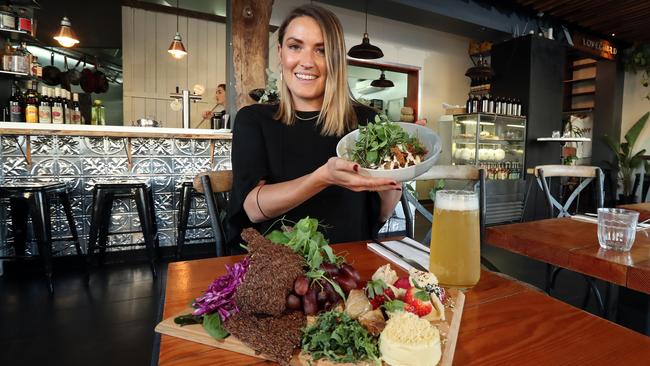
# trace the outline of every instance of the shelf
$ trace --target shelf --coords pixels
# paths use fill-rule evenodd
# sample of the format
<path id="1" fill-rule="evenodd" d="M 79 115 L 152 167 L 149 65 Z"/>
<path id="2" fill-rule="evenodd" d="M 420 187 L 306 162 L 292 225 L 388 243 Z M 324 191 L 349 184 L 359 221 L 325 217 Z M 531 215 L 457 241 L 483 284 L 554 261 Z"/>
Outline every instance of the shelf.
<path id="1" fill-rule="evenodd" d="M 11 71 L 0 70 L 0 77 L 3 75 L 7 75 L 13 77 L 17 79 L 30 80 L 40 81 L 40 79 L 36 77 L 30 75 L 26 73 L 13 72 Z"/>
<path id="2" fill-rule="evenodd" d="M 596 92 L 594 91 L 589 91 L 587 92 L 583 92 L 573 93 L 569 95 L 573 97 L 579 96 L 582 96 L 595 95 Z"/>
<path id="3" fill-rule="evenodd" d="M 576 70 L 593 67 L 596 67 L 597 62 L 592 62 L 588 63 L 580 64 L 576 65 L 572 65 L 571 68 L 572 70 Z"/>
<path id="4" fill-rule="evenodd" d="M 565 111 L 563 111 L 563 114 L 583 113 L 593 113 L 593 108 L 584 108 L 580 109 L 573 109 Z"/>
<path id="5" fill-rule="evenodd" d="M 562 138 L 545 137 L 541 137 L 536 139 L 538 140 L 536 141 L 545 142 L 563 142 L 561 143 L 570 142 L 591 142 L 591 138 L 577 137 L 571 137 L 567 138 L 561 137 Z"/>
<path id="6" fill-rule="evenodd" d="M 14 41 L 22 41 L 33 44 L 37 44 L 38 43 L 37 39 L 32 36 L 31 33 L 24 31 L 10 29 L 0 28 L 0 35 L 4 38 L 8 37 Z"/>
<path id="7" fill-rule="evenodd" d="M 565 80 L 562 82 L 567 83 L 575 83 L 591 81 L 595 81 L 596 79 L 595 77 L 591 77 L 589 78 L 581 78 L 577 79 Z"/>

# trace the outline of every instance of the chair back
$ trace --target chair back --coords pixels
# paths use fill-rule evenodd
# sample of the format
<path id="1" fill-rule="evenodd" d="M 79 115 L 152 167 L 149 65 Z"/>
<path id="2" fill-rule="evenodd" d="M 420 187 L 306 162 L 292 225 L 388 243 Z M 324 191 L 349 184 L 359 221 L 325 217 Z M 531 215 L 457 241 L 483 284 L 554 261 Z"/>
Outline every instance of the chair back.
<path id="1" fill-rule="evenodd" d="M 575 200 L 580 194 L 590 183 L 594 182 L 596 194 L 596 207 L 601 209 L 604 205 L 603 185 L 604 187 L 604 176 L 600 168 L 595 166 L 578 166 L 556 165 L 542 165 L 535 167 L 534 172 L 537 183 L 544 193 L 546 198 L 549 210 L 549 218 L 570 216 L 569 209 Z M 581 178 L 581 182 L 562 204 L 562 197 L 555 198 L 551 193 L 548 180 L 552 177 Z M 559 211 L 555 215 L 555 209 Z"/>
<path id="2" fill-rule="evenodd" d="M 222 171 L 213 171 L 203 172 L 196 175 L 193 180 L 193 188 L 198 192 L 204 194 L 209 214 L 209 218 L 215 240 L 216 252 L 217 257 L 226 255 L 225 248 L 225 234 L 221 211 L 226 208 L 227 202 L 225 197 L 232 187 L 233 177 L 231 169 Z"/>
<path id="3" fill-rule="evenodd" d="M 485 170 L 474 166 L 460 165 L 438 165 L 432 167 L 426 174 L 426 179 L 438 179 L 465 180 L 474 182 L 474 189 L 478 189 L 479 194 L 480 224 L 480 233 L 481 243 L 483 242 L 484 234 L 486 211 L 485 178 Z M 415 239 L 413 220 L 409 204 L 414 206 L 417 212 L 421 213 L 428 221 L 430 225 L 433 221 L 433 215 L 424 207 L 418 202 L 420 201 L 404 188 L 400 202 L 405 215 L 407 235 L 411 238 Z M 427 245 L 430 241 L 431 235 L 430 227 L 422 242 Z"/>

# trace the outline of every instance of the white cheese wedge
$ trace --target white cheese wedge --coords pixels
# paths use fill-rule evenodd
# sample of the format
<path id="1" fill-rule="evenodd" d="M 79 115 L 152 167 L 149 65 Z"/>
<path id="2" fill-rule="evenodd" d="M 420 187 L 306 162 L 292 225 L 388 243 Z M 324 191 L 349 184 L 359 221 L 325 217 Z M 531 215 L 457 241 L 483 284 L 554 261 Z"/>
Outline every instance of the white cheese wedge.
<path id="1" fill-rule="evenodd" d="M 420 318 L 416 315 L 408 312 L 400 312 L 393 315 L 388 321 L 380 336 L 379 345 L 382 360 L 392 366 L 435 366 L 439 361 L 441 357 L 441 347 L 440 334 L 438 329 L 426 320 Z"/>

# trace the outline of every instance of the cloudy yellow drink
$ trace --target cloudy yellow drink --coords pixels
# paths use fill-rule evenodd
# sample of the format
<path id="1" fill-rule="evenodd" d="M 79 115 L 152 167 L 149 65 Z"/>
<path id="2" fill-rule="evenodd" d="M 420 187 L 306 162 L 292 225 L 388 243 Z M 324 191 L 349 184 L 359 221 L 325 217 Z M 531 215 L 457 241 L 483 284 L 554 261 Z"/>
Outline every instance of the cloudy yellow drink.
<path id="1" fill-rule="evenodd" d="M 480 230 L 478 193 L 466 191 L 437 191 L 436 195 L 430 247 L 430 271 L 438 277 L 440 283 L 445 286 L 466 288 L 474 286 L 478 282 L 480 275 Z"/>

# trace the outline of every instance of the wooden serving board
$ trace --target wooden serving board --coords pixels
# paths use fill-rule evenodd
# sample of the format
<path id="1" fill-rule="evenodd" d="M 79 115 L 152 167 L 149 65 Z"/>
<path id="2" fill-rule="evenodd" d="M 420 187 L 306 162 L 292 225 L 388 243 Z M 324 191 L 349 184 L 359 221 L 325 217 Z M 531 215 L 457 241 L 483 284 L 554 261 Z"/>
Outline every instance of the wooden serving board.
<path id="1" fill-rule="evenodd" d="M 187 325 L 182 327 L 174 323 L 174 317 L 191 313 L 193 309 L 189 307 L 183 311 L 160 322 L 155 329 L 156 332 L 187 340 L 263 359 L 271 359 L 263 354 L 258 354 L 232 335 L 223 340 L 217 340 L 213 338 L 206 332 L 201 324 Z M 456 346 L 464 304 L 465 296 L 461 291 L 454 289 L 447 289 L 450 299 L 445 306 L 446 321 L 431 322 L 438 327 L 440 331 L 442 346 L 442 358 L 437 366 L 451 366 Z M 298 349 L 292 358 L 291 365 L 296 366 L 306 366 L 309 364 L 307 360 L 303 355 L 302 358 Z M 324 366 L 331 365 L 344 366 L 347 364 L 335 364 L 328 362 L 310 362 L 314 366 Z"/>

